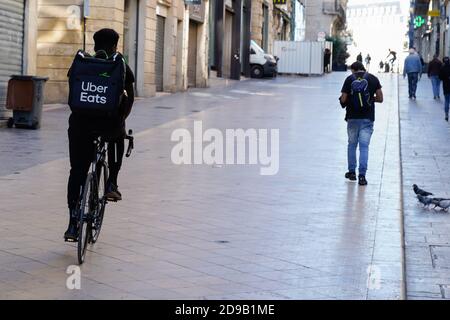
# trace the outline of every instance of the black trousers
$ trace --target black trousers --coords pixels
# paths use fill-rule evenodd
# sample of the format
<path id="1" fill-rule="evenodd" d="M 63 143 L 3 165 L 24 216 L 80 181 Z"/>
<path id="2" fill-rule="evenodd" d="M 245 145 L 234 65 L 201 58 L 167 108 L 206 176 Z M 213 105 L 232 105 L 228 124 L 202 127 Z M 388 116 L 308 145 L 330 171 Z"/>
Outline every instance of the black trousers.
<path id="1" fill-rule="evenodd" d="M 70 163 L 71 169 L 68 184 L 68 190 L 67 197 L 69 209 L 75 209 L 79 200 L 81 191 L 85 184 L 90 166 L 94 158 L 95 147 L 93 143 L 96 137 L 96 132 L 90 125 L 85 123 L 84 125 L 75 124 L 71 124 L 68 131 L 69 143 Z M 119 172 L 121 168 L 125 149 L 125 135 L 121 133 L 112 138 L 108 138 L 108 154 L 109 176 L 109 182 L 117 185 L 117 180 Z"/>

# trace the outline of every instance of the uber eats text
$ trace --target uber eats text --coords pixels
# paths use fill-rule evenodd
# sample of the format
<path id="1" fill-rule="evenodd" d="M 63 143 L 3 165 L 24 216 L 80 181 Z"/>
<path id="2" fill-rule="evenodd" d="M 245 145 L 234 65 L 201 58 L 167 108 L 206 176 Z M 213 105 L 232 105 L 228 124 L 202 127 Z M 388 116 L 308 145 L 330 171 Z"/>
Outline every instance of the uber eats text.
<path id="1" fill-rule="evenodd" d="M 106 86 L 96 85 L 91 82 L 87 82 L 87 83 L 83 81 L 82 84 L 82 90 L 80 98 L 80 101 L 83 102 L 93 103 L 100 104 L 106 104 L 107 102 L 107 97 L 101 94 L 106 94 L 108 87 Z"/>

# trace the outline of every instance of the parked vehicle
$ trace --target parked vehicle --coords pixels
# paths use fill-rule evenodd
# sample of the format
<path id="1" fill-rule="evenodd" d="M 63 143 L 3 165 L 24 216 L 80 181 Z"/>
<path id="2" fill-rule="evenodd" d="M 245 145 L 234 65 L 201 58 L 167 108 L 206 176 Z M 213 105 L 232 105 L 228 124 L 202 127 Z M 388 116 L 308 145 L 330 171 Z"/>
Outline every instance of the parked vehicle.
<path id="1" fill-rule="evenodd" d="M 266 76 L 276 77 L 278 72 L 278 58 L 272 55 L 266 53 L 255 41 L 251 40 L 250 56 L 251 74 L 251 78 L 262 78 Z"/>

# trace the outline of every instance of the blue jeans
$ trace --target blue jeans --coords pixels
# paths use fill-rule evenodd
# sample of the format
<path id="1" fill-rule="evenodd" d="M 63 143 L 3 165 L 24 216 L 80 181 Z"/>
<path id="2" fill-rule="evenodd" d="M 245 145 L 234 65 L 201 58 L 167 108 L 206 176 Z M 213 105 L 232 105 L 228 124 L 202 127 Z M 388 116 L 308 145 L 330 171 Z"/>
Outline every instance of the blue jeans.
<path id="1" fill-rule="evenodd" d="M 419 72 L 412 72 L 407 74 L 408 75 L 409 93 L 409 97 L 415 97 L 416 95 L 418 79 Z"/>
<path id="2" fill-rule="evenodd" d="M 440 95 L 440 90 L 441 80 L 440 80 L 438 75 L 433 75 L 430 77 L 431 81 L 433 90 L 433 93 L 434 97 L 439 97 Z"/>
<path id="3" fill-rule="evenodd" d="M 445 94 L 445 113 L 447 114 L 449 113 L 450 105 L 450 94 Z"/>
<path id="4" fill-rule="evenodd" d="M 359 175 L 365 176 L 367 172 L 368 167 L 369 147 L 372 135 L 374 131 L 374 122 L 369 119 L 348 119 L 348 135 L 349 139 L 348 150 L 348 168 L 350 172 L 356 172 L 357 164 L 357 148 L 359 144 L 360 157 L 359 160 Z"/>

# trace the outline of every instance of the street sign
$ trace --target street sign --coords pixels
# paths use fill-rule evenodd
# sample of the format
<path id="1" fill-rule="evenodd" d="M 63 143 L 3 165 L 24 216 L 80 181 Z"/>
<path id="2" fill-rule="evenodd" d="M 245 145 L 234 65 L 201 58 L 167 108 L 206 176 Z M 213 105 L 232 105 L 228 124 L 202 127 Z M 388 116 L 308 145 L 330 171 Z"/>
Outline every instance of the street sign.
<path id="1" fill-rule="evenodd" d="M 185 4 L 188 5 L 200 5 L 202 4 L 202 0 L 185 0 Z"/>
<path id="2" fill-rule="evenodd" d="M 90 16 L 90 0 L 84 0 L 83 7 L 83 17 L 85 18 L 89 18 Z"/>
<path id="3" fill-rule="evenodd" d="M 428 12 L 428 16 L 433 17 L 440 17 L 440 10 L 431 10 Z"/>
<path id="4" fill-rule="evenodd" d="M 318 33 L 318 41 L 321 42 L 325 41 L 326 39 L 326 33 L 322 31 Z"/>

